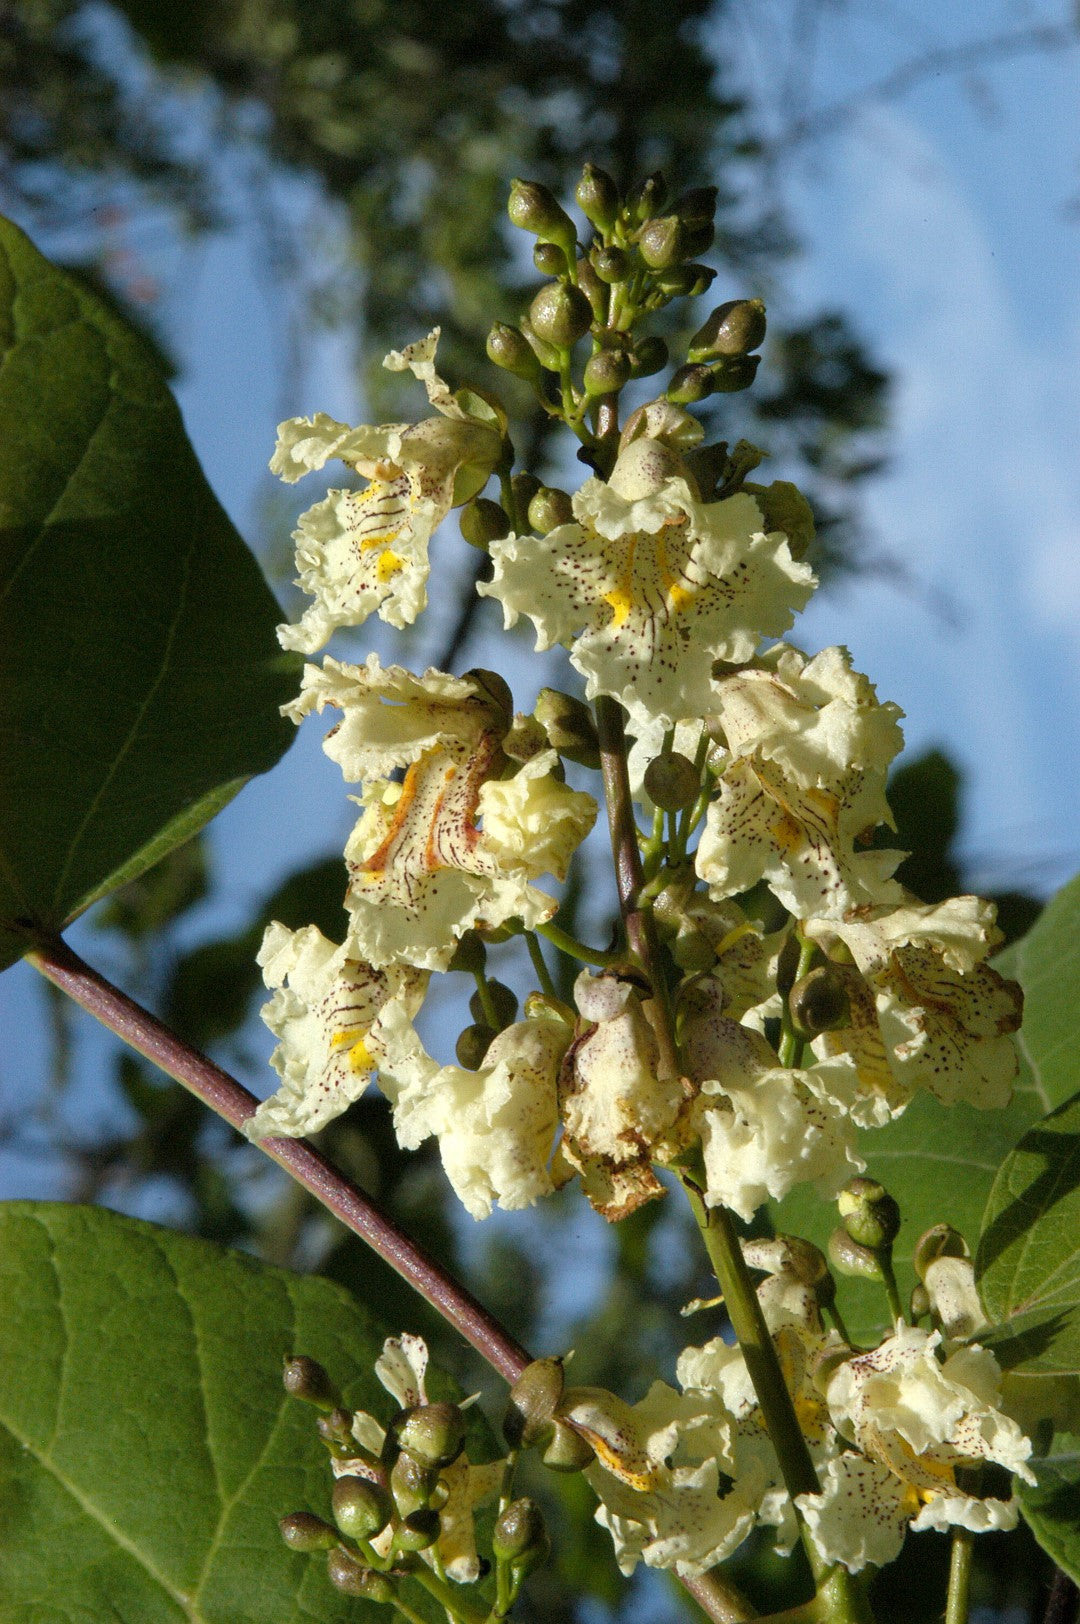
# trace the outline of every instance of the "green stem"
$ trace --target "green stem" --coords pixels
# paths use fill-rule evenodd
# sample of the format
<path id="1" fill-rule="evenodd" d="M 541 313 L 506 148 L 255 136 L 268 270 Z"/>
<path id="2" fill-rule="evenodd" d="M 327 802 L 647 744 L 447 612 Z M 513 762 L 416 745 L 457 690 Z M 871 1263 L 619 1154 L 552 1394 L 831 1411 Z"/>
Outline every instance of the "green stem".
<path id="1" fill-rule="evenodd" d="M 533 931 L 525 930 L 524 935 L 528 951 L 539 982 L 541 991 L 549 998 L 559 1001 L 559 995 L 545 960 L 536 935 Z"/>
<path id="2" fill-rule="evenodd" d="M 759 1618 L 757 1611 L 716 1569 L 694 1578 L 686 1578 L 681 1582 L 715 1624 L 743 1624 Z"/>
<path id="3" fill-rule="evenodd" d="M 483 968 L 477 967 L 473 972 L 475 982 L 483 1016 L 489 1027 L 497 1034 L 502 1028 L 503 1024 L 495 1007 L 490 988 Z"/>
<path id="4" fill-rule="evenodd" d="M 461 1594 L 462 1587 L 453 1585 L 440 1578 L 425 1565 L 420 1564 L 409 1570 L 410 1576 L 433 1596 L 456 1619 L 462 1620 L 462 1624 L 485 1624 L 489 1616 L 488 1610 L 477 1609 L 469 1604 Z M 395 1596 L 395 1606 L 400 1604 Z M 419 1624 L 427 1624 L 422 1619 Z"/>
<path id="5" fill-rule="evenodd" d="M 880 1269 L 894 1324 L 899 1321 L 907 1324 L 907 1316 L 903 1307 L 893 1266 L 891 1246 L 878 1249 L 874 1255 Z"/>
<path id="6" fill-rule="evenodd" d="M 781 1018 L 782 1033 L 777 1055 L 782 1066 L 797 1067 L 802 1060 L 803 1041 L 795 1031 L 792 1019 L 789 997 L 785 996 L 782 1001 Z M 800 944 L 800 953 L 794 980 L 796 983 L 809 973 L 815 951 L 815 943 L 802 940 Z"/>
<path id="7" fill-rule="evenodd" d="M 593 948 L 583 943 L 555 924 L 549 922 L 536 925 L 536 934 L 541 935 L 563 953 L 580 961 L 598 966 L 605 967 L 617 961 L 622 956 L 617 952 Z"/>
<path id="8" fill-rule="evenodd" d="M 972 1531 L 955 1526 L 952 1535 L 950 1565 L 945 1624 L 966 1624 L 969 1616 L 970 1584 L 974 1543 Z"/>

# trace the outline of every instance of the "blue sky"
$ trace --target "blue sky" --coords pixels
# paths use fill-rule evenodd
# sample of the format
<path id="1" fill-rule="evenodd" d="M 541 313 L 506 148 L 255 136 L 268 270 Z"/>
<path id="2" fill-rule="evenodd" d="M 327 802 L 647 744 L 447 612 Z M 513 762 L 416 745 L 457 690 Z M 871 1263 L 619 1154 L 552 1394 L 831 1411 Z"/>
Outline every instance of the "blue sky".
<path id="1" fill-rule="evenodd" d="M 827 140 L 802 145 L 785 171 L 784 194 L 805 244 L 784 295 L 799 306 L 843 308 L 895 376 L 890 468 L 867 490 L 866 507 L 877 550 L 903 561 L 909 588 L 874 574 L 820 596 L 791 635 L 807 649 L 845 641 L 884 697 L 903 705 L 910 746 L 942 745 L 963 764 L 969 781 L 962 841 L 982 884 L 1052 890 L 1080 866 L 1076 805 L 1080 746 L 1080 309 L 1076 296 L 1080 226 L 1066 204 L 1080 186 L 1077 49 L 987 66 L 980 85 L 950 74 L 930 75 L 900 100 L 868 105 Z M 195 245 L 140 249 L 141 259 L 164 288 L 166 326 L 183 366 L 178 392 L 191 437 L 215 487 L 244 533 L 255 543 L 272 482 L 264 470 L 280 415 L 321 409 L 353 421 L 363 414 L 349 369 L 350 338 L 325 336 L 307 348 L 298 400 L 282 401 L 287 313 L 261 273 L 264 244 L 252 234 L 233 230 Z M 341 847 L 352 817 L 337 770 L 320 753 L 318 723 L 309 723 L 279 770 L 247 788 L 215 824 L 212 844 L 221 893 L 215 912 L 192 925 L 202 934 L 240 922 L 249 904 L 302 861 Z M 924 7 L 819 7 L 821 35 L 776 122 L 805 106 L 827 106 L 931 44 Z M 945 7 L 935 39 L 984 36 L 1001 27 L 1061 12 L 986 2 L 985 8 Z M 19 967 L 0 979 L 0 1020 L 7 1031 L 25 1031 L 41 1019 L 34 973 Z M 0 1106 L 36 1087 L 39 1064 L 31 1045 L 0 1060 Z M 0 1180 L 8 1194 L 45 1194 L 44 1169 L 4 1157 Z M 298 186 L 291 204 L 311 217 L 312 253 L 334 238 L 326 213 Z M 792 6 L 760 6 L 761 49 L 769 49 L 768 25 L 788 41 Z M 415 664 L 439 644 L 435 634 L 402 657 L 379 626 L 366 643 Z M 508 666 L 492 646 L 473 645 L 467 661 Z M 523 676 L 515 697 L 523 704 L 547 676 Z M 89 1054 L 98 1040 L 85 1033 L 78 1040 Z"/>

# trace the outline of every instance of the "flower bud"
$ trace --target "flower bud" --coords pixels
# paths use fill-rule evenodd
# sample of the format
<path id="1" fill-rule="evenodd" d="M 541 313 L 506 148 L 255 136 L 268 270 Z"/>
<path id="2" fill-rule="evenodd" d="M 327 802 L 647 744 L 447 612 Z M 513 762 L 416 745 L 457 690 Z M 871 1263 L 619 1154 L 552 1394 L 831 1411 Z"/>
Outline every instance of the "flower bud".
<path id="1" fill-rule="evenodd" d="M 497 1519 L 492 1535 L 492 1548 L 497 1560 L 519 1564 L 528 1557 L 539 1547 L 546 1553 L 548 1542 L 544 1521 L 539 1507 L 530 1498 L 520 1498 L 511 1502 Z"/>
<path id="2" fill-rule="evenodd" d="M 718 187 L 710 185 L 691 189 L 682 194 L 672 206 L 670 212 L 678 215 L 688 227 L 698 227 L 712 223 L 715 215 L 718 197 Z"/>
<path id="3" fill-rule="evenodd" d="M 511 527 L 508 517 L 499 503 L 487 498 L 477 497 L 465 504 L 460 511 L 459 520 L 462 537 L 471 545 L 482 551 L 487 551 L 492 541 L 507 536 Z"/>
<path id="4" fill-rule="evenodd" d="M 679 752 L 671 751 L 658 756 L 649 763 L 644 775 L 644 788 L 651 800 L 665 811 L 679 811 L 692 805 L 700 790 L 700 776 L 692 761 Z"/>
<path id="5" fill-rule="evenodd" d="M 555 278 L 565 277 L 567 273 L 567 261 L 562 249 L 554 243 L 540 241 L 534 246 L 533 261 L 536 268 L 541 274 Z"/>
<path id="6" fill-rule="evenodd" d="M 456 1039 L 455 1050 L 456 1058 L 461 1067 L 470 1071 L 478 1071 L 482 1068 L 489 1047 L 497 1035 L 495 1029 L 485 1022 L 479 1021 L 465 1027 Z"/>
<path id="7" fill-rule="evenodd" d="M 676 215 L 666 215 L 647 220 L 638 235 L 637 246 L 644 262 L 652 269 L 665 270 L 678 265 L 685 256 L 685 229 Z"/>
<path id="8" fill-rule="evenodd" d="M 670 298 L 683 297 L 697 297 L 708 291 L 717 274 L 713 268 L 695 263 L 686 263 L 657 273 L 654 279 L 655 285 Z"/>
<path id="9" fill-rule="evenodd" d="M 473 974 L 484 969 L 487 955 L 484 941 L 475 930 L 467 930 L 459 939 L 447 969 Z"/>
<path id="10" fill-rule="evenodd" d="M 441 1526 L 438 1512 L 426 1506 L 406 1515 L 395 1530 L 394 1543 L 399 1550 L 416 1552 L 428 1549 L 439 1537 Z"/>
<path id="11" fill-rule="evenodd" d="M 565 283 L 550 283 L 541 289 L 534 298 L 530 307 L 529 318 L 533 332 L 542 340 L 561 349 L 569 348 L 589 330 L 593 320 L 593 310 L 587 296 L 579 289 Z"/>
<path id="12" fill-rule="evenodd" d="M 707 361 L 725 357 L 743 356 L 760 347 L 766 333 L 766 316 L 764 303 L 759 299 L 729 301 L 715 309 L 691 340 L 687 352 L 690 361 Z"/>
<path id="13" fill-rule="evenodd" d="M 678 369 L 673 376 L 665 392 L 667 399 L 678 405 L 691 405 L 706 399 L 713 391 L 713 376 L 709 367 L 697 364 L 693 365 L 688 364 Z"/>
<path id="14" fill-rule="evenodd" d="M 608 299 L 607 288 L 595 271 L 590 259 L 580 259 L 577 263 L 577 281 L 579 289 L 586 295 L 589 300 L 595 319 L 602 323 L 606 317 Z"/>
<path id="15" fill-rule="evenodd" d="M 872 1250 L 855 1242 L 842 1225 L 833 1231 L 828 1242 L 828 1255 L 831 1265 L 841 1274 L 850 1277 L 881 1281 L 883 1277 L 877 1258 Z"/>
<path id="16" fill-rule="evenodd" d="M 508 214 L 513 224 L 535 235 L 543 242 L 553 243 L 562 249 L 568 262 L 576 252 L 576 230 L 571 219 L 548 188 L 539 183 L 516 180 L 512 180 L 508 204 Z"/>
<path id="17" fill-rule="evenodd" d="M 699 256 L 708 250 L 715 238 L 715 226 L 709 221 L 685 227 L 684 258 L 696 260 Z"/>
<path id="18" fill-rule="evenodd" d="M 594 769 L 599 766 L 599 746 L 595 724 L 589 707 L 576 697 L 551 688 L 543 688 L 538 695 L 534 711 L 536 718 L 543 726 L 552 747 L 569 760 Z"/>
<path id="19" fill-rule="evenodd" d="M 583 377 L 586 393 L 593 397 L 618 392 L 630 379 L 632 368 L 630 356 L 624 351 L 615 349 L 602 349 L 592 356 L 585 365 Z"/>
<path id="20" fill-rule="evenodd" d="M 920 1281 L 925 1281 L 926 1272 L 930 1265 L 942 1256 L 964 1258 L 970 1255 L 968 1246 L 961 1234 L 948 1223 L 942 1222 L 929 1227 L 916 1241 L 913 1258 L 913 1266 Z"/>
<path id="21" fill-rule="evenodd" d="M 373 1601 L 391 1601 L 393 1597 L 392 1587 L 384 1575 L 365 1566 L 343 1549 L 339 1548 L 328 1552 L 327 1563 L 328 1576 L 334 1588 L 346 1595 L 364 1597 Z"/>
<path id="22" fill-rule="evenodd" d="M 527 514 L 529 506 L 533 498 L 541 488 L 541 482 L 535 475 L 522 471 L 513 476 L 511 482 L 517 511 L 522 514 Z"/>
<path id="23" fill-rule="evenodd" d="M 337 1478 L 333 1485 L 331 1499 L 334 1519 L 341 1532 L 356 1540 L 369 1540 L 378 1535 L 391 1519 L 393 1508 L 389 1493 L 379 1485 L 363 1477 L 347 1475 Z"/>
<path id="24" fill-rule="evenodd" d="M 631 353 L 631 376 L 636 379 L 653 375 L 667 364 L 669 352 L 666 342 L 657 335 L 649 335 L 635 344 Z"/>
<path id="25" fill-rule="evenodd" d="M 280 1518 L 278 1527 L 282 1538 L 291 1549 L 305 1553 L 323 1549 L 330 1549 L 338 1545 L 338 1535 L 336 1530 L 320 1518 L 308 1512 L 299 1511 Z"/>
<path id="26" fill-rule="evenodd" d="M 541 372 L 540 361 L 524 335 L 518 329 L 503 322 L 495 322 L 488 335 L 486 343 L 486 354 L 495 365 L 531 383 L 538 382 Z"/>
<path id="27" fill-rule="evenodd" d="M 581 1471 L 595 1459 L 595 1452 L 583 1436 L 565 1422 L 556 1419 L 551 1438 L 543 1449 L 542 1458 L 544 1464 L 554 1471 L 569 1473 Z"/>
<path id="28" fill-rule="evenodd" d="M 466 1425 L 464 1415 L 457 1405 L 446 1401 L 413 1406 L 400 1412 L 392 1421 L 389 1429 L 400 1449 L 424 1466 L 430 1468 L 441 1468 L 449 1465 L 458 1457 L 464 1445 Z"/>
<path id="29" fill-rule="evenodd" d="M 283 1375 L 283 1385 L 290 1395 L 313 1405 L 325 1412 L 330 1412 L 341 1404 L 341 1396 L 324 1369 L 316 1360 L 302 1356 L 287 1356 L 284 1362 Z"/>
<path id="30" fill-rule="evenodd" d="M 811 1040 L 823 1032 L 845 1028 L 850 1024 L 850 1001 L 845 978 L 841 969 L 830 964 L 813 969 L 792 986 L 788 999 L 793 1025 L 798 1036 L 805 1040 Z"/>
<path id="31" fill-rule="evenodd" d="M 390 1474 L 390 1488 L 394 1502 L 400 1515 L 406 1516 L 415 1511 L 428 1506 L 438 1482 L 438 1470 L 425 1465 L 406 1452 L 401 1452 L 393 1464 Z M 389 1433 L 386 1442 L 392 1442 Z"/>
<path id="32" fill-rule="evenodd" d="M 667 184 L 661 172 L 657 171 L 651 174 L 629 193 L 626 204 L 626 213 L 632 223 L 639 223 L 657 214 L 664 205 L 667 195 Z"/>
<path id="33" fill-rule="evenodd" d="M 623 249 L 615 246 L 601 246 L 594 250 L 591 257 L 594 270 L 601 281 L 606 284 L 618 284 L 626 279 L 630 271 L 629 257 Z"/>
<path id="34" fill-rule="evenodd" d="M 515 1020 L 519 1006 L 518 998 L 511 988 L 496 979 L 490 979 L 487 984 L 490 997 L 502 1027 L 508 1026 Z M 485 1017 L 484 1009 L 478 990 L 470 996 L 469 1007 L 475 1021 L 482 1021 Z"/>
<path id="35" fill-rule="evenodd" d="M 574 516 L 570 496 L 559 488 L 541 486 L 530 502 L 528 508 L 528 521 L 532 530 L 544 535 L 561 525 L 572 522 Z"/>
<path id="36" fill-rule="evenodd" d="M 730 393 L 745 390 L 753 384 L 760 362 L 760 357 L 755 355 L 726 358 L 713 369 L 713 390 L 718 393 Z"/>
<path id="37" fill-rule="evenodd" d="M 335 1455 L 342 1452 L 355 1453 L 356 1447 L 352 1432 L 352 1414 L 346 1409 L 339 1407 L 326 1414 L 319 1416 L 316 1422 L 316 1429 L 319 1435 Z"/>
<path id="38" fill-rule="evenodd" d="M 550 1430 L 564 1387 L 563 1362 L 557 1358 L 544 1358 L 531 1362 L 512 1385 L 503 1424 L 503 1431 L 510 1449 L 529 1447 L 539 1441 Z"/>
<path id="39" fill-rule="evenodd" d="M 900 1230 L 901 1216 L 899 1205 L 878 1182 L 870 1178 L 859 1176 L 851 1179 L 840 1192 L 837 1201 L 844 1228 L 854 1242 L 875 1252 L 890 1248 Z"/>
<path id="40" fill-rule="evenodd" d="M 524 315 L 519 322 L 519 328 L 527 343 L 534 353 L 542 369 L 556 373 L 560 371 L 562 362 L 560 352 L 557 347 L 549 343 L 534 332 L 528 317 Z"/>
<path id="41" fill-rule="evenodd" d="M 775 1237 L 776 1242 L 782 1242 L 784 1250 L 783 1259 L 784 1268 L 803 1284 L 816 1289 L 828 1276 L 828 1268 L 825 1256 L 819 1247 L 802 1237 L 784 1234 Z"/>
<path id="42" fill-rule="evenodd" d="M 911 1292 L 910 1307 L 910 1317 L 913 1324 L 917 1324 L 920 1320 L 929 1315 L 931 1311 L 931 1302 L 929 1293 L 923 1283 L 917 1283 Z"/>
<path id="43" fill-rule="evenodd" d="M 575 198 L 583 213 L 592 225 L 602 233 L 609 231 L 614 224 L 618 215 L 620 202 L 618 189 L 612 177 L 604 170 L 590 163 L 585 163 L 581 179 L 575 190 Z"/>

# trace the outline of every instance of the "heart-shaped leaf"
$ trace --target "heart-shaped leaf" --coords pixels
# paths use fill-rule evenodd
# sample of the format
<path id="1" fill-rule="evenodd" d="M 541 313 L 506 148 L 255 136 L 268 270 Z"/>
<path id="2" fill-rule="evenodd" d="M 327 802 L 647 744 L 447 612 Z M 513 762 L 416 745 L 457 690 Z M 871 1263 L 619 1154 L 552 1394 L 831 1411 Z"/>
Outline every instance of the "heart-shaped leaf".
<path id="1" fill-rule="evenodd" d="M 54 267 L 12 223 L 0 220 L 0 909 L 0 969 L 26 951 L 33 929 L 57 930 L 97 898 L 140 873 L 208 821 L 252 775 L 272 767 L 294 735 L 277 711 L 297 687 L 299 659 L 280 652 L 273 632 L 280 612 L 258 566 L 214 496 L 195 458 L 176 405 L 145 342 L 81 282 Z"/>

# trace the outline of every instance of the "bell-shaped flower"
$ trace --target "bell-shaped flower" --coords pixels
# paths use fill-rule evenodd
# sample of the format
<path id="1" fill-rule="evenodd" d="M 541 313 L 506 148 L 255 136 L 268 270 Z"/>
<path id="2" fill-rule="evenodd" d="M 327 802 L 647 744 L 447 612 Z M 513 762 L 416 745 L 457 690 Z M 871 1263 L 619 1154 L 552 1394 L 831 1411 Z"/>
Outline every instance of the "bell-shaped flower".
<path id="1" fill-rule="evenodd" d="M 961 1526 L 975 1532 L 1012 1528 L 1017 1518 L 1016 1502 L 979 1496 L 957 1482 L 957 1472 L 991 1462 L 1030 1482 L 1035 1480 L 1028 1465 L 1032 1444 L 1000 1409 L 1001 1372 L 991 1352 L 971 1343 L 940 1360 L 941 1334 L 902 1325 L 875 1349 L 840 1363 L 827 1382 L 826 1397 L 834 1425 L 868 1459 L 892 1475 L 901 1491 L 861 1505 L 865 1474 L 853 1466 L 838 1467 L 823 1497 L 800 1497 L 800 1504 L 812 1513 L 809 1524 L 825 1559 L 840 1561 L 855 1570 L 889 1546 L 886 1510 L 895 1534 L 908 1520 L 915 1531 Z M 870 1520 L 882 1525 L 873 1531 L 860 1526 Z"/>
<path id="2" fill-rule="evenodd" d="M 853 1151 L 855 1127 L 847 1111 L 857 1087 L 853 1065 L 844 1058 L 799 1070 L 778 1065 L 775 1052 L 761 1034 L 722 1014 L 715 999 L 704 1001 L 686 1021 L 683 1047 L 689 1076 L 698 1093 L 680 1123 L 680 1133 L 699 1137 L 706 1172 L 705 1199 L 707 1206 L 727 1206 L 747 1222 L 767 1199 L 780 1199 L 799 1183 L 813 1183 L 824 1197 L 831 1197 L 863 1164 Z"/>
<path id="3" fill-rule="evenodd" d="M 572 499 L 574 519 L 541 538 L 512 536 L 492 543 L 493 579 L 477 590 L 502 602 L 507 627 L 525 613 L 535 626 L 538 650 L 560 643 L 569 648 L 571 661 L 586 678 L 588 698 L 611 694 L 625 705 L 636 723 L 658 718 L 666 725 L 708 714 L 713 704 L 712 666 L 717 659 L 739 662 L 749 659 L 762 638 L 786 630 L 816 584 L 810 568 L 793 560 L 785 535 L 767 531 L 757 502 L 744 492 L 708 504 L 698 500 L 686 475 L 670 471 L 671 452 L 659 457 L 654 440 L 638 439 L 622 452 L 608 482 L 590 477 Z"/>
<path id="4" fill-rule="evenodd" d="M 898 706 L 878 703 L 871 683 L 853 670 L 847 650 L 833 647 L 810 659 L 793 648 L 779 644 L 749 668 L 717 681 L 712 727 L 724 735 L 730 754 L 697 851 L 697 868 L 713 895 L 722 898 L 745 891 L 764 878 L 782 903 L 798 917 L 841 918 L 855 907 L 901 900 L 902 889 L 890 878 L 902 854 L 864 849 L 866 841 L 879 824 L 893 825 L 884 790 L 887 766 L 902 744 Z"/>
<path id="5" fill-rule="evenodd" d="M 572 855 L 592 828 L 597 815 L 597 803 L 589 793 L 576 791 L 553 775 L 560 759 L 554 749 L 543 750 L 526 761 L 511 779 L 489 780 L 480 789 L 478 809 L 482 822 L 485 847 L 505 866 L 520 869 L 532 878 L 550 874 L 563 881 Z"/>
<path id="6" fill-rule="evenodd" d="M 243 1129 L 253 1140 L 275 1136 L 298 1137 L 317 1132 L 362 1095 L 374 1075 L 375 1063 L 367 1044 L 373 1030 L 391 1004 L 410 1017 L 418 1011 L 427 986 L 427 975 L 408 966 L 375 969 L 357 958 L 348 941 L 340 947 L 327 940 L 314 925 L 293 932 L 275 921 L 267 928 L 258 957 L 267 986 L 276 990 L 263 1011 L 263 1019 L 280 1041 L 270 1061 L 283 1080 L 276 1094 L 262 1103 Z"/>
<path id="7" fill-rule="evenodd" d="M 492 1040 L 481 1067 L 474 1072 L 455 1065 L 440 1066 L 426 1051 L 403 1009 L 399 1007 L 378 1030 L 379 1084 L 393 1106 L 395 1133 L 403 1148 L 413 1150 L 431 1136 L 437 1137 L 444 1168 L 455 1192 L 474 1219 L 486 1218 L 496 1203 L 505 1209 L 524 1209 L 555 1189 L 549 1168 L 559 1123 L 557 1082 L 560 1063 L 572 1036 L 569 1025 L 540 1006 L 533 1015 L 504 1029 Z"/>
<path id="8" fill-rule="evenodd" d="M 452 506 L 467 500 L 485 485 L 501 453 L 503 426 L 496 410 L 471 392 L 456 398 L 433 370 L 438 328 L 425 339 L 385 358 L 384 365 L 393 371 L 410 370 L 426 387 L 430 402 L 441 415 L 415 424 L 350 427 L 322 413 L 281 423 L 270 469 L 290 484 L 335 457 L 369 482 L 361 491 L 335 490 L 303 514 L 294 533 L 299 586 L 314 600 L 297 625 L 280 626 L 278 636 L 284 647 L 311 653 L 322 647 L 337 627 L 361 625 L 373 610 L 395 627 L 411 624 L 425 606 L 429 539 Z"/>
<path id="9" fill-rule="evenodd" d="M 855 960 L 845 971 L 851 1023 L 814 1039 L 814 1050 L 823 1057 L 849 1055 L 857 1069 L 862 1099 L 852 1108 L 858 1120 L 868 1126 L 883 1122 L 903 1110 L 918 1089 L 927 1089 L 948 1105 L 961 1100 L 979 1108 L 999 1108 L 1007 1104 L 1019 1062 L 1011 1035 L 1018 1029 L 1022 1011 L 1022 990 L 983 961 L 1001 939 L 994 925 L 994 906 L 975 897 L 959 897 L 932 906 L 908 899 L 900 907 L 865 910 L 848 920 L 810 919 L 803 924 L 804 935 L 818 942 L 827 954 Z"/>
<path id="10" fill-rule="evenodd" d="M 619 1219 L 664 1191 L 652 1168 L 653 1151 L 673 1126 L 685 1098 L 680 1078 L 659 1076 L 657 1044 L 640 990 L 632 981 L 607 973 L 595 976 L 583 971 L 575 983 L 574 998 L 585 1025 L 565 1058 L 560 1081 L 560 1108 L 565 1130 L 559 1154 L 581 1174 L 584 1191 L 593 1207 L 611 1221 Z"/>
<path id="11" fill-rule="evenodd" d="M 375 966 L 404 961 L 426 969 L 446 968 L 457 940 L 470 927 L 492 927 L 516 916 L 530 929 L 556 912 L 557 902 L 530 883 L 545 859 L 562 871 L 574 837 L 584 835 L 591 820 L 590 799 L 546 779 L 543 765 L 527 778 L 524 794 L 508 787 L 495 806 L 496 836 L 490 843 L 480 823 L 483 789 L 509 765 L 500 747 L 511 721 L 494 678 L 476 672 L 460 679 L 430 669 L 420 678 L 398 667 L 383 668 L 373 654 L 362 667 L 326 659 L 322 668 L 306 666 L 300 697 L 286 710 L 295 719 L 330 705 L 342 710 L 343 720 L 326 738 L 324 749 L 341 766 L 346 779 L 364 784 L 364 812 L 346 846 L 350 933 L 359 953 Z M 540 803 L 551 816 L 551 839 L 527 853 L 524 827 Z M 404 768 L 401 783 L 387 776 Z"/>
<path id="12" fill-rule="evenodd" d="M 672 1568 L 687 1578 L 706 1571 L 735 1551 L 754 1523 L 754 1504 L 760 1485 L 755 1475 L 738 1479 L 732 1447 L 733 1421 L 716 1392 L 678 1392 L 661 1382 L 655 1382 L 644 1399 L 632 1406 L 599 1389 L 567 1389 L 560 1412 L 594 1447 L 598 1460 L 584 1472 L 601 1502 L 595 1519 L 611 1533 L 618 1565 L 624 1574 L 632 1573 L 640 1560 L 655 1568 Z"/>

